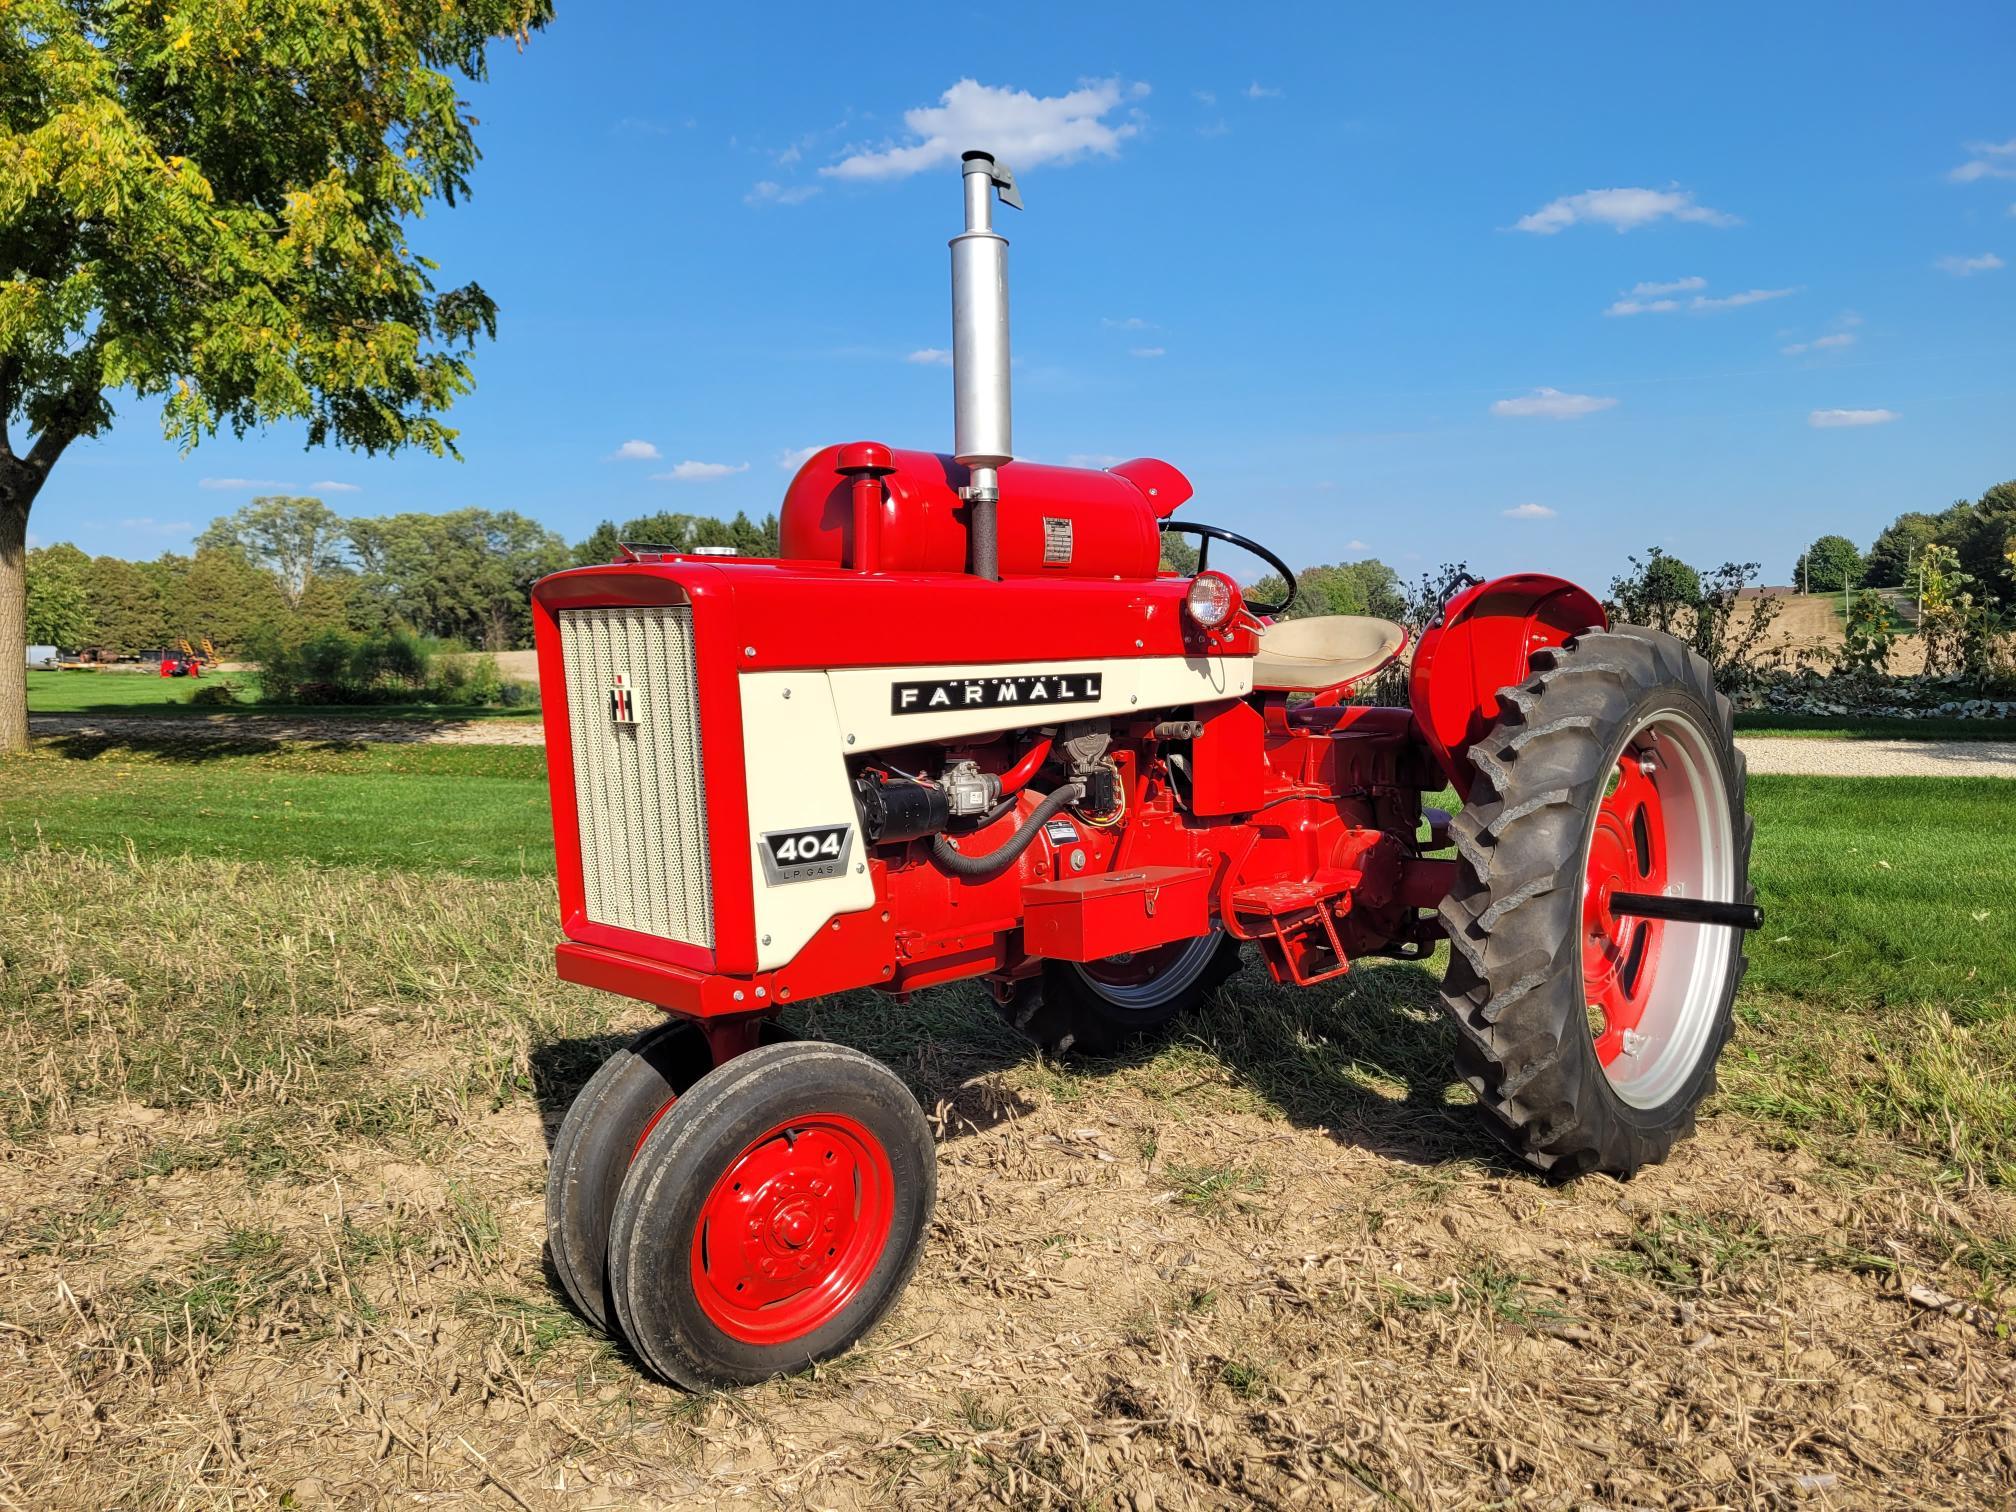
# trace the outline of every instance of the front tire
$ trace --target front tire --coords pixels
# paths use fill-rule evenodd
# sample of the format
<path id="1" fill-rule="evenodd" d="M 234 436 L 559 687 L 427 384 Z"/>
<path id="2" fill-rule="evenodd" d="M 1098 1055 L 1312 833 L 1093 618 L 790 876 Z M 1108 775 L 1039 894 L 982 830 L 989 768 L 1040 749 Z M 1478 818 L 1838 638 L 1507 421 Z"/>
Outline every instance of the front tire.
<path id="1" fill-rule="evenodd" d="M 654 1125 L 713 1065 L 705 1039 L 692 1025 L 676 1020 L 649 1029 L 613 1054 L 577 1094 L 561 1123 L 550 1154 L 546 1209 L 549 1244 L 555 1272 L 576 1311 L 602 1332 L 613 1332 L 607 1293 L 608 1236 L 616 1199 L 633 1156 Z"/>
<path id="2" fill-rule="evenodd" d="M 618 1196 L 609 1240 L 611 1297 L 627 1338 L 649 1369 L 689 1389 L 753 1383 L 840 1354 L 876 1324 L 897 1298 L 917 1263 L 936 1192 L 935 1146 L 921 1108 L 890 1070 L 855 1050 L 810 1041 L 764 1045 L 717 1068 L 678 1099 L 641 1145 Z"/>
<path id="3" fill-rule="evenodd" d="M 1607 904 L 1614 892 L 1663 893 L 1722 901 L 1751 902 L 1745 763 L 1735 747 L 1730 704 L 1716 692 L 1708 665 L 1671 635 L 1622 625 L 1536 652 L 1528 680 L 1501 693 L 1499 722 L 1468 753 L 1478 776 L 1452 831 L 1460 857 L 1459 880 L 1440 910 L 1452 950 L 1442 998 L 1459 1031 L 1458 1070 L 1477 1094 L 1486 1125 L 1530 1164 L 1560 1178 L 1596 1170 L 1624 1176 L 1661 1159 L 1692 1130 L 1697 1105 L 1715 1088 L 1715 1063 L 1732 1030 L 1732 1003 L 1746 964 L 1740 930 L 1614 915 Z"/>

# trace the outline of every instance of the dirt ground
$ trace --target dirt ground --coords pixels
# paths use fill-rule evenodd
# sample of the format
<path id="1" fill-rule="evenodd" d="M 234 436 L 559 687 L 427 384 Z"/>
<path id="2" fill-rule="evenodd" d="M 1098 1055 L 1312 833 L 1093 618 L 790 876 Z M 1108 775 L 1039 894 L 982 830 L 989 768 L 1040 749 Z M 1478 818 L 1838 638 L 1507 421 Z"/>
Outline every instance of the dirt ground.
<path id="1" fill-rule="evenodd" d="M 1999 1286 L 2016 1260 L 2016 1197 L 1887 1142 L 1818 1140 L 1711 1105 L 1698 1138 L 1633 1181 L 1550 1186 L 1503 1161 L 1471 1123 L 1422 966 L 1375 965 L 1277 1010 L 1251 967 L 1176 1046 L 1121 1063 L 1038 1064 L 971 993 L 815 1004 L 798 1027 L 882 1053 L 918 1090 L 940 1133 L 940 1203 L 921 1270 L 895 1313 L 855 1352 L 816 1371 L 746 1392 L 692 1396 L 655 1384 L 563 1309 L 542 1258 L 545 1146 L 566 1103 L 603 1053 L 653 1016 L 550 981 L 543 886 L 302 872 L 269 889 L 255 867 L 40 856 L 5 886 L 17 911 L 72 897 L 71 920 L 8 945 L 23 1008 L 0 1028 L 0 1088 L 13 1136 L 0 1144 L 0 1506 L 945 1507 L 1984 1507 L 2016 1497 L 2016 1355 Z M 232 952 L 206 946 L 192 908 L 229 897 Z M 139 980 L 157 981 L 187 1023 L 139 1001 Z"/>

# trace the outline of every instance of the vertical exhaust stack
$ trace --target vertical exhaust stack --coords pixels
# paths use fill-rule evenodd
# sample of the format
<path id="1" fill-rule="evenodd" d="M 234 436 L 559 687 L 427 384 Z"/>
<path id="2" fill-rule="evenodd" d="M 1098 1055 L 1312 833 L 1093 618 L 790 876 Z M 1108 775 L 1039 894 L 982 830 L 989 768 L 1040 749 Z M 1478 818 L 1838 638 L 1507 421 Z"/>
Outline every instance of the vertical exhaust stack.
<path id="1" fill-rule="evenodd" d="M 998 579 L 998 468 L 1013 459 L 1006 240 L 992 229 L 992 202 L 997 188 L 1003 205 L 1023 208 L 1011 170 L 985 151 L 963 153 L 965 232 L 951 240 L 953 300 L 953 356 L 955 403 L 955 459 L 969 468 L 970 571 L 983 578 Z"/>

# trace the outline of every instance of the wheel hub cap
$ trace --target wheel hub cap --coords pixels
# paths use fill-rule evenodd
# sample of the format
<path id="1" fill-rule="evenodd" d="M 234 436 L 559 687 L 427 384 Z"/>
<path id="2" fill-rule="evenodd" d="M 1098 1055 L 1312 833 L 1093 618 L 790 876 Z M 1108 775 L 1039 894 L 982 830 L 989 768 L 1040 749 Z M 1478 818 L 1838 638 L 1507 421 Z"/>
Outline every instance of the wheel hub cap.
<path id="1" fill-rule="evenodd" d="M 893 1171 L 880 1142 L 862 1124 L 841 1114 L 818 1114 L 774 1129 L 749 1145 L 729 1163 L 702 1205 L 692 1257 L 696 1295 L 708 1317 L 731 1336 L 751 1344 L 778 1344 L 805 1335 L 832 1319 L 858 1294 L 881 1255 L 890 1232 L 894 1203 Z"/>

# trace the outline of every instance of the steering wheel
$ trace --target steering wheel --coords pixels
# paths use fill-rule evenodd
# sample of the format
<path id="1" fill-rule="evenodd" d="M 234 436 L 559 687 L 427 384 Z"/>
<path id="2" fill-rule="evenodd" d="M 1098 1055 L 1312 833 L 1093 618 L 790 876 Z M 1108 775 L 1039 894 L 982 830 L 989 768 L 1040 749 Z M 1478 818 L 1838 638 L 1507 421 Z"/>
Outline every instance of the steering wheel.
<path id="1" fill-rule="evenodd" d="M 1279 616 L 1294 602 L 1297 589 L 1296 575 L 1277 555 L 1250 539 L 1224 528 L 1195 521 L 1164 519 L 1159 522 L 1159 529 L 1166 533 L 1193 534 L 1200 538 L 1197 567 L 1199 573 L 1207 569 L 1209 547 L 1212 540 L 1221 540 L 1261 558 L 1279 573 L 1286 585 L 1286 593 L 1278 603 L 1264 603 L 1248 600 L 1246 606 L 1251 612 L 1271 617 Z"/>

